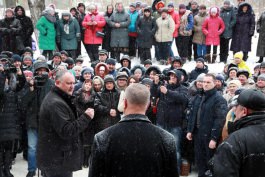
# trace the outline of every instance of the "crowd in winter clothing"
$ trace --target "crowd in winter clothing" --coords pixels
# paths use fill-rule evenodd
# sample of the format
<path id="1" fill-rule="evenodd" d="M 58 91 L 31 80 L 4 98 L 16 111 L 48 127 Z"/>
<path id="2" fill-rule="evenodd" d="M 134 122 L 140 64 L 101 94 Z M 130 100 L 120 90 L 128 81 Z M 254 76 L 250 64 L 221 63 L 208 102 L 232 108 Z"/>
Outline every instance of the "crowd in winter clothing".
<path id="1" fill-rule="evenodd" d="M 197 164 L 199 176 L 204 176 L 215 172 L 206 165 L 213 157 L 218 146 L 223 141 L 235 130 L 230 131 L 230 126 L 235 120 L 234 102 L 243 89 L 255 89 L 265 95 L 265 63 L 263 59 L 265 48 L 263 37 L 265 33 L 265 13 L 262 13 L 257 23 L 257 32 L 260 33 L 257 51 L 260 60 L 253 73 L 246 62 L 248 53 L 251 49 L 251 40 L 255 30 L 255 16 L 250 3 L 242 2 L 235 8 L 226 0 L 222 8 L 211 7 L 208 14 L 206 5 L 200 5 L 195 1 L 191 1 L 188 7 L 180 3 L 179 11 L 175 11 L 175 4 L 170 1 L 167 5 L 162 1 L 154 1 L 152 8 L 144 3 L 130 3 L 128 13 L 120 2 L 114 6 L 108 5 L 104 15 L 98 12 L 97 5 L 89 4 L 87 15 L 84 3 L 79 3 L 77 8 L 71 8 L 70 12 L 63 12 L 60 19 L 55 10 L 55 6 L 51 5 L 44 10 L 36 25 L 39 35 L 38 42 L 43 55 L 33 59 L 34 55 L 31 36 L 34 29 L 31 19 L 25 15 L 25 11 L 22 6 L 18 6 L 13 10 L 7 8 L 5 18 L 0 21 L 1 48 L 0 61 L 0 177 L 4 175 L 12 177 L 10 170 L 17 153 L 23 152 L 24 159 L 28 161 L 28 172 L 27 177 L 35 176 L 37 168 L 43 171 L 49 170 L 74 171 L 90 166 L 89 161 L 94 135 L 120 122 L 123 115 L 125 91 L 128 86 L 133 83 L 140 83 L 146 86 L 150 91 L 150 103 L 146 111 L 146 115 L 151 123 L 167 131 L 173 135 L 176 143 L 177 166 L 179 174 L 183 172 L 181 167 L 183 158 L 188 160 L 189 164 Z M 75 78 L 74 93 L 71 97 L 55 87 L 56 74 L 64 69 L 71 72 Z M 226 64 L 223 73 L 210 74 L 207 63 L 215 63 L 217 58 L 217 46 L 220 46 L 220 61 L 227 63 L 230 39 L 232 39 L 231 48 L 234 54 L 232 63 Z M 69 117 L 69 121 L 80 118 L 81 122 L 77 125 L 70 126 L 65 133 L 63 122 L 46 122 L 44 117 L 50 118 L 50 113 L 54 117 L 64 116 Z M 193 52 L 196 64 L 195 68 L 189 73 L 181 67 L 191 58 Z M 167 66 L 164 70 L 153 64 L 150 52 L 154 45 L 156 59 Z M 58 127 L 60 137 L 51 136 L 53 130 L 49 130 L 47 134 L 38 134 L 54 124 Z M 81 53 L 81 43 L 83 43 L 90 59 L 90 65 L 85 65 Z M 96 116 L 88 122 L 83 115 L 87 108 L 93 108 Z M 60 105 L 53 105 L 52 101 L 58 101 L 62 104 L 67 103 L 69 110 L 62 111 Z M 179 56 L 173 56 L 171 46 L 175 40 Z M 140 64 L 133 65 L 131 59 L 135 57 L 138 49 Z M 59 141 L 61 137 L 68 140 L 68 145 Z M 59 143 L 61 148 L 55 147 L 52 143 Z M 79 132 L 73 132 L 74 127 L 78 127 Z M 81 136 L 77 141 L 73 140 L 75 136 Z M 40 119 L 40 111 L 44 116 Z M 240 128 L 245 125 L 236 124 Z M 263 116 L 256 115 L 255 119 Z M 49 97 L 49 103 L 45 97 Z M 46 152 L 45 156 L 42 151 Z"/>

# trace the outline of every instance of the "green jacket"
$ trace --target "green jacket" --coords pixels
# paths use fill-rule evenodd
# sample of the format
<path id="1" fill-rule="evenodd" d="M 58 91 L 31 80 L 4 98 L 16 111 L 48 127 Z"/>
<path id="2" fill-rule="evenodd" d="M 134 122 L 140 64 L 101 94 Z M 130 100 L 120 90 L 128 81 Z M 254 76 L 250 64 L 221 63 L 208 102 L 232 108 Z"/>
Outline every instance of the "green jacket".
<path id="1" fill-rule="evenodd" d="M 36 27 L 39 31 L 39 48 L 43 50 L 55 50 L 56 45 L 55 42 L 56 33 L 54 25 L 55 24 L 51 22 L 46 19 L 46 17 L 42 16 L 38 21 L 36 25 Z"/>

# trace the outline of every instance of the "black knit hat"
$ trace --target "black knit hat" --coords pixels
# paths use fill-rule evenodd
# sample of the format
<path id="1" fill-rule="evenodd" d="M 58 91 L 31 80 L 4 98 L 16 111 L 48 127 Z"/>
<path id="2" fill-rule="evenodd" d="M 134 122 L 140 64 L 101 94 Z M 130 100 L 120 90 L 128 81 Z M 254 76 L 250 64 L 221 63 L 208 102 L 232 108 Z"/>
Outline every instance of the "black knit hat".
<path id="1" fill-rule="evenodd" d="M 11 57 L 13 62 L 17 62 L 16 61 L 22 62 L 22 59 L 19 55 L 15 54 Z"/>
<path id="2" fill-rule="evenodd" d="M 198 61 L 203 63 L 204 65 L 205 61 L 203 58 L 197 58 L 196 61 L 197 63 Z"/>
<path id="3" fill-rule="evenodd" d="M 69 55 L 67 51 L 63 50 L 60 52 L 62 56 L 62 54 L 63 54 L 67 56 L 68 58 Z"/>
<path id="4" fill-rule="evenodd" d="M 52 57 L 52 59 L 56 56 L 60 57 L 61 59 L 61 53 L 59 52 L 55 52 Z"/>
<path id="5" fill-rule="evenodd" d="M 106 61 L 106 64 L 109 64 L 116 65 L 116 59 L 110 58 L 109 57 Z"/>
<path id="6" fill-rule="evenodd" d="M 247 70 L 243 69 L 241 71 L 240 69 L 237 73 L 237 77 L 241 76 L 239 75 L 245 75 L 248 79 L 249 77 L 249 72 Z"/>
<path id="7" fill-rule="evenodd" d="M 152 65 L 152 61 L 149 59 L 146 60 L 142 63 L 145 65 L 149 64 Z"/>

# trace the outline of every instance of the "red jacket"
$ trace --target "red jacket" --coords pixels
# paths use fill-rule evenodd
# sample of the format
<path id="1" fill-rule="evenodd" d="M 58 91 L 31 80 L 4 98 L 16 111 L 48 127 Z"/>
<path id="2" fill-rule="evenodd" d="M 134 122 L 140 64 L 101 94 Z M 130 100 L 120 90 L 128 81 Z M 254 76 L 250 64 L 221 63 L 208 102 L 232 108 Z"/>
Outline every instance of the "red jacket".
<path id="1" fill-rule="evenodd" d="M 180 19 L 179 14 L 175 11 L 173 10 L 172 12 L 168 12 L 169 15 L 171 16 L 175 23 L 175 30 L 173 34 L 174 39 L 176 37 L 178 37 L 178 31 L 180 24 Z"/>
<path id="2" fill-rule="evenodd" d="M 105 27 L 106 22 L 104 17 L 97 12 L 95 13 L 88 13 L 85 17 L 82 23 L 82 25 L 85 29 L 84 36 L 84 43 L 87 44 L 102 44 L 103 38 L 101 37 L 97 37 L 96 34 L 97 31 L 102 32 L 103 30 L 104 25 Z M 90 21 L 96 21 L 97 23 L 97 25 L 93 25 L 93 26 L 87 24 L 88 22 L 92 22 Z"/>
<path id="3" fill-rule="evenodd" d="M 211 15 L 205 19 L 205 20 L 202 26 L 202 30 L 206 37 L 206 45 L 213 45 L 217 46 L 220 45 L 220 36 L 223 32 L 225 29 L 225 25 L 221 17 L 219 17 L 219 8 L 217 8 L 218 10 L 218 12 L 216 16 L 214 17 Z M 210 10 L 211 12 L 211 9 Z"/>

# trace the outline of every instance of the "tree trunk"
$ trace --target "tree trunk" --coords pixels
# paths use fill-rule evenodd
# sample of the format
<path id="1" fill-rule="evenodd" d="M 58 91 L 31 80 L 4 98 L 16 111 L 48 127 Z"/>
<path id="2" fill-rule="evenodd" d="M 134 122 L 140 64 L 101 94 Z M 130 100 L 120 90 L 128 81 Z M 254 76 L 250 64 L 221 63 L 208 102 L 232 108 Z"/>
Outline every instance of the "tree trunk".
<path id="1" fill-rule="evenodd" d="M 41 15 L 42 12 L 45 8 L 45 0 L 28 0 L 28 4 L 31 16 L 32 22 L 33 20 L 34 31 L 36 38 L 36 40 L 38 40 L 38 32 L 36 28 L 36 24 Z M 37 43 L 37 41 L 35 42 Z"/>
<path id="2" fill-rule="evenodd" d="M 6 9 L 7 8 L 11 8 L 16 6 L 16 0 L 5 0 Z"/>

